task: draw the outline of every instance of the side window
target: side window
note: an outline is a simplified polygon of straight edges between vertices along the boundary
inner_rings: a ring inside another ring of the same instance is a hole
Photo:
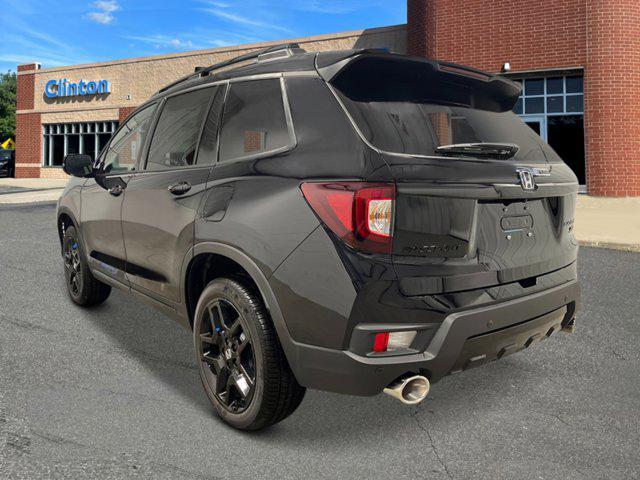
[[[287,123],[280,79],[266,79],[232,83],[226,100],[220,137],[220,153],[219,157],[221,162],[276,151],[293,145],[294,141],[290,134]]]
[[[216,87],[200,89],[168,98],[163,108],[151,141],[146,168],[148,170],[161,170],[191,166],[195,164],[195,153],[203,118],[210,102],[211,97]]]
[[[118,131],[112,139],[110,143],[107,151],[101,159],[100,168],[107,173],[112,172],[116,173],[129,171],[134,169],[138,159],[141,154],[149,128],[151,120],[153,116],[157,105],[153,104],[134,114]]]
[[[218,139],[222,109],[224,105],[224,95],[226,90],[226,86],[222,86],[217,89],[210,110],[204,125],[203,132],[196,161],[198,165],[210,165],[216,162],[218,146]]]

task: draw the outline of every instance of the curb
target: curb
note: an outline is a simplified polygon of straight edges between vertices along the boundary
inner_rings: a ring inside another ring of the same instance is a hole
[[[47,188],[25,189],[21,189],[13,191],[10,191],[0,192],[0,196],[27,193],[43,192],[55,190],[62,190],[65,188],[56,187],[50,187],[52,188]]]
[[[45,190],[41,190],[36,192],[16,192],[9,194],[0,195],[0,205],[17,205],[29,203],[56,202],[60,197],[64,189],[49,189]]]
[[[614,242],[605,241],[589,240],[578,240],[579,247],[588,247],[609,249],[628,252],[632,252],[636,253],[640,252],[640,244],[633,244]]]

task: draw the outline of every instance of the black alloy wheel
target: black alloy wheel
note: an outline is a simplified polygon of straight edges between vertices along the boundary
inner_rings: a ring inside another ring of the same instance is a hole
[[[78,305],[87,307],[97,305],[104,302],[109,296],[111,291],[111,287],[101,282],[94,277],[91,272],[84,256],[81,243],[75,227],[69,225],[64,231],[62,242],[62,252],[64,263],[65,276],[67,289],[72,300]]]
[[[69,240],[65,242],[63,255],[64,257],[65,272],[69,290],[72,296],[76,297],[79,296],[82,286],[82,272],[80,254],[77,238],[69,238]]]
[[[232,303],[224,299],[213,299],[207,306],[205,310],[206,319],[200,324],[200,357],[210,388],[222,406],[233,413],[240,413],[245,411],[251,402],[255,391],[256,375],[256,363],[251,339],[247,331],[246,320]]]
[[[299,385],[287,361],[272,322],[264,306],[260,293],[247,277],[218,278],[210,282],[201,293],[195,312],[193,329],[195,353],[204,390],[217,413],[224,421],[235,428],[246,430],[259,430],[285,419],[298,407],[304,396],[306,389]]]

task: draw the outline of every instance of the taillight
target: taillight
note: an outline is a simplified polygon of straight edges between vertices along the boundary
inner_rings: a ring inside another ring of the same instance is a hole
[[[391,253],[393,230],[393,220],[395,197],[395,189],[393,184],[381,183],[351,182],[334,182],[332,183],[303,183],[301,189],[308,203],[328,228],[343,241],[355,249],[367,252],[378,253]]]

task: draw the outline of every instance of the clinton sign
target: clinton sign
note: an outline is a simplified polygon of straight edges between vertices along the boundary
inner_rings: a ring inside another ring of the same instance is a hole
[[[107,80],[88,81],[82,80],[75,82],[71,82],[66,79],[59,79],[57,80],[50,80],[46,83],[44,91],[46,97],[51,98],[59,98],[79,96],[107,94],[111,92],[111,83]]]

